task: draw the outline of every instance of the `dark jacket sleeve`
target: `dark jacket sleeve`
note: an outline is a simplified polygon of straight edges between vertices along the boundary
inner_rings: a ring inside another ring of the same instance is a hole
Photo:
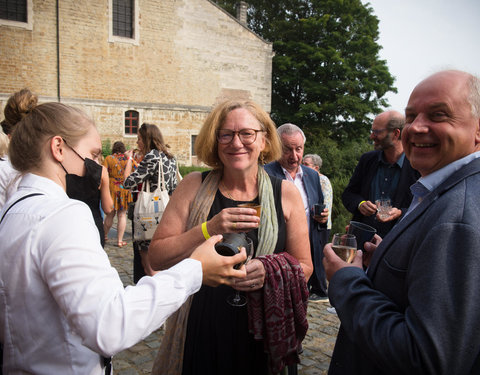
[[[448,193],[435,199],[436,203],[417,219],[391,231],[389,239],[383,241],[377,249],[374,257],[378,266],[372,264],[368,276],[360,269],[348,266],[335,273],[329,284],[329,299],[336,308],[342,324],[342,340],[337,342],[331,365],[337,369],[349,367],[352,362],[348,357],[364,356],[355,366],[370,366],[369,372],[351,368],[352,372],[331,370],[331,374],[345,373],[408,374],[474,374],[480,372],[480,288],[480,254],[477,247],[480,242],[480,199],[475,187],[480,178],[468,183],[460,183]]]
[[[346,209],[353,214],[357,213],[359,203],[364,200],[369,200],[367,193],[370,189],[371,178],[372,174],[369,167],[372,163],[372,158],[378,158],[378,154],[374,151],[362,155],[347,186],[342,194],[342,201]]]

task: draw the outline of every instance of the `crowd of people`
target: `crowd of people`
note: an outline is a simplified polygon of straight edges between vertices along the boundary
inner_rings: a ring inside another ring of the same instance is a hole
[[[110,356],[132,345],[166,322],[166,331],[153,366],[152,374],[296,374],[303,341],[308,329],[307,303],[330,301],[341,323],[328,374],[477,374],[480,370],[480,312],[479,299],[480,267],[480,80],[466,72],[450,70],[428,76],[413,89],[404,114],[391,110],[378,114],[373,121],[370,136],[375,149],[362,155],[341,198],[344,205],[352,214],[352,220],[370,226],[376,233],[348,263],[338,256],[329,242],[332,225],[333,191],[329,178],[321,173],[322,159],[318,154],[304,154],[306,136],[299,126],[289,123],[276,127],[269,114],[251,100],[229,100],[215,106],[202,125],[194,146],[199,161],[209,168],[204,172],[192,172],[181,180],[176,160],[157,125],[144,122],[138,130],[137,150],[128,150],[120,140],[113,144],[112,153],[102,160],[100,136],[93,121],[81,110],[59,103],[38,103],[38,98],[26,88],[12,95],[5,106],[2,127],[5,134],[0,140],[0,255],[0,342],[3,347],[3,373],[49,373],[98,374],[111,373]],[[138,208],[137,196],[146,186],[155,191],[161,182],[170,199],[151,239],[133,238],[135,286],[125,288],[102,248],[117,215],[116,247],[124,247],[128,213]],[[231,256],[221,256],[215,245],[230,238],[244,238],[254,245],[252,255],[240,244]],[[226,303],[233,293],[241,293],[248,303],[242,305]],[[386,214],[380,214],[379,201],[386,198],[392,203]]]

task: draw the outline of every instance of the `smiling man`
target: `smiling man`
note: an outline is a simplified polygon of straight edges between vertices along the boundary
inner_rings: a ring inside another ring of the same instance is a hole
[[[418,172],[413,169],[405,155],[402,145],[401,136],[405,121],[404,115],[396,111],[389,111],[379,114],[373,121],[370,138],[374,144],[375,150],[362,155],[349,182],[342,195],[342,201],[344,205],[353,215],[352,220],[364,223],[375,228],[380,236],[384,237],[396,223],[401,215],[405,213],[412,198],[409,188],[419,177]],[[392,208],[388,218],[382,218],[377,212],[376,200],[381,199],[391,199]]]
[[[367,274],[363,271],[361,251],[352,264],[347,264],[335,255],[329,243],[324,250],[325,258],[324,263],[329,281],[329,297],[342,321],[328,374],[480,374],[480,368],[480,172],[480,80],[465,72],[449,70],[437,73],[420,82],[412,92],[406,110],[406,124],[401,138],[405,152],[412,164],[421,174],[421,178],[411,187],[414,198],[406,214],[377,248],[372,244],[365,249],[373,254]]]

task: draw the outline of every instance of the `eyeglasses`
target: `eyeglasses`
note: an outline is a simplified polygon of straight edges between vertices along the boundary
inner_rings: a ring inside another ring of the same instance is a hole
[[[377,136],[384,132],[385,131],[389,130],[385,128],[383,129],[371,129],[370,132],[372,134],[376,136]]]
[[[239,131],[235,131],[224,129],[219,129],[217,135],[217,141],[221,144],[230,144],[237,133],[241,142],[245,145],[249,145],[256,141],[257,133],[261,132],[265,132],[264,130],[248,129],[243,129]]]

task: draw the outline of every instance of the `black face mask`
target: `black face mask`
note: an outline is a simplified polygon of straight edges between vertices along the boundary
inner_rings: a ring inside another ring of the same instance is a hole
[[[78,156],[84,161],[86,171],[84,176],[80,176],[68,173],[61,163],[60,163],[66,174],[66,193],[70,198],[85,201],[89,197],[93,197],[99,194],[99,187],[101,182],[102,172],[102,166],[91,159],[80,156],[73,148],[69,146],[75,153]]]

